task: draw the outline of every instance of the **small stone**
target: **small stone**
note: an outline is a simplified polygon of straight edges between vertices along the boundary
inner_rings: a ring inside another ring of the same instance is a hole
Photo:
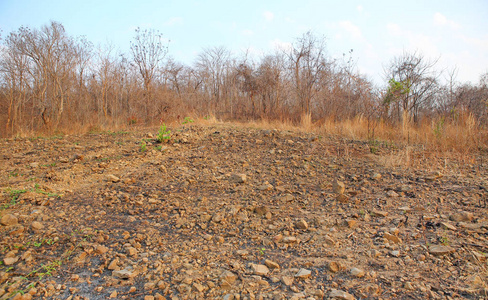
[[[267,266],[266,265],[256,264],[252,264],[250,265],[252,270],[255,275],[266,276],[269,272],[269,270]]]
[[[106,176],[107,181],[111,181],[111,182],[115,183],[120,181],[120,178],[114,175],[110,174]]]
[[[333,183],[333,192],[337,194],[343,194],[345,191],[345,184],[343,182],[336,180]]]
[[[391,252],[390,250],[390,255],[392,255],[394,257],[400,257],[400,251],[398,250],[392,250]]]
[[[390,234],[391,233],[385,232],[384,234],[384,238],[394,243],[400,243],[398,244],[402,243],[402,241],[398,236]]]
[[[372,212],[374,216],[381,217],[386,217],[388,214],[389,213],[385,211],[373,210]]]
[[[329,298],[332,299],[351,300],[355,300],[355,297],[352,295],[348,293],[341,290],[332,289],[332,290],[329,294]]]
[[[357,223],[357,220],[353,219],[348,219],[347,218],[346,223],[349,228],[353,228],[356,227]]]
[[[206,288],[202,285],[198,283],[194,282],[193,285],[193,289],[199,292],[203,292],[205,289]]]
[[[378,173],[376,173],[372,175],[371,178],[373,180],[378,180],[382,178],[382,175]]]
[[[118,296],[117,291],[114,291],[110,294],[109,298],[117,298],[117,294]]]
[[[103,254],[109,251],[109,248],[107,247],[102,245],[98,245],[95,250],[95,253],[99,254]]]
[[[7,265],[11,265],[15,263],[19,260],[19,257],[17,256],[13,257],[6,257],[4,260],[4,264]]]
[[[429,253],[433,255],[439,256],[455,252],[455,249],[449,246],[439,245],[433,245],[429,247]]]
[[[330,271],[334,273],[335,273],[341,270],[342,266],[339,262],[337,262],[333,261],[328,264],[328,266]]]
[[[116,270],[118,267],[118,263],[119,259],[118,258],[114,258],[116,259],[113,259],[111,263],[109,264],[107,268],[110,270]]]
[[[441,226],[446,229],[453,230],[451,231],[456,231],[457,229],[456,227],[446,222],[440,222]]]
[[[406,283],[405,281],[404,287],[405,289],[410,290],[414,290],[414,288],[412,284],[412,283],[407,281]]]
[[[397,197],[399,196],[395,191],[391,190],[387,192],[387,196],[391,198]]]
[[[122,270],[113,271],[112,273],[112,277],[113,276],[120,279],[129,279],[135,276],[135,273],[128,267]]]
[[[293,236],[287,236],[283,238],[282,241],[284,243],[293,243],[297,242],[297,238]]]
[[[286,285],[287,286],[291,286],[293,284],[294,278],[290,276],[282,276],[282,280],[281,278],[282,283]]]
[[[266,215],[266,214],[269,210],[268,207],[263,205],[264,206],[259,206],[254,208],[255,213],[261,216]]]
[[[311,271],[307,269],[301,268],[303,269],[301,269],[296,273],[294,277],[304,279],[309,278],[311,275]]]
[[[37,231],[44,228],[44,225],[41,223],[37,221],[33,221],[31,225],[31,228],[35,231]]]
[[[3,215],[0,221],[1,224],[5,226],[15,225],[18,224],[18,218],[14,215],[10,214],[7,214]]]
[[[302,219],[298,221],[295,225],[297,229],[305,230],[308,229],[308,223],[304,220]]]
[[[233,284],[237,279],[237,275],[232,272],[226,270],[226,271],[223,272],[220,277],[223,281],[225,281],[230,284]]]
[[[247,176],[244,174],[232,174],[229,179],[232,182],[242,184],[240,183],[245,183],[247,180]]]
[[[349,198],[345,195],[343,194],[339,194],[336,196],[336,200],[339,202],[343,203],[347,203],[349,200]]]
[[[223,300],[234,300],[234,294],[226,294],[223,298]]]
[[[452,215],[448,218],[450,218],[450,220],[457,222],[469,222],[473,220],[474,219],[474,215],[472,213],[463,211]]]
[[[150,295],[146,295],[145,297],[144,295],[144,300],[154,300],[155,299],[154,296]]]
[[[294,196],[288,193],[289,194],[286,194],[280,199],[284,202],[290,202],[294,200]]]
[[[280,268],[279,264],[273,261],[266,259],[265,262],[265,264],[268,268],[273,269],[278,269]]]
[[[363,270],[355,267],[350,270],[351,275],[355,277],[360,278],[365,276],[365,274],[364,270]]]

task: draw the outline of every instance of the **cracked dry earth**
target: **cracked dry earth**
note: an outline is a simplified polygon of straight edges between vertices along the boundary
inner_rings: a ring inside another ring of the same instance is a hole
[[[130,132],[116,132],[34,139],[12,139],[0,141],[1,170],[0,299],[357,299],[487,299],[488,218],[486,204],[487,165],[480,156],[469,162],[444,158],[413,148],[377,147],[372,155],[367,143],[292,131],[258,129],[231,125],[192,125],[173,129],[172,142],[157,144],[154,136],[158,129]],[[147,151],[141,151],[143,140]]]

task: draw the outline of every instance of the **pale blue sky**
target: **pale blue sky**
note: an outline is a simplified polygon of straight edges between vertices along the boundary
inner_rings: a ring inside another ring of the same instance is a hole
[[[3,37],[22,25],[38,28],[52,20],[61,22],[71,36],[84,35],[96,45],[110,41],[122,51],[127,52],[136,27],[157,29],[170,40],[169,55],[186,64],[191,64],[204,47],[225,46],[239,56],[248,48],[252,54],[272,53],[277,46],[285,47],[308,30],[327,38],[327,51],[331,57],[340,57],[351,49],[360,71],[380,84],[383,74],[383,67],[396,55],[401,54],[403,50],[418,50],[432,60],[439,57],[438,70],[458,67],[458,80],[477,83],[480,75],[488,70],[488,0],[453,1],[449,0],[411,1],[321,1],[317,0],[271,1],[262,0],[226,1],[168,0],[164,1],[124,0],[99,1],[87,0],[76,1],[62,0],[0,0],[0,27]]]

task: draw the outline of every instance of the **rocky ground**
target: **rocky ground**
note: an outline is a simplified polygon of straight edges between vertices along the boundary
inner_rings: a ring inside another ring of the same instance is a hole
[[[404,148],[297,132],[239,127],[231,125],[187,125],[173,129],[171,142],[156,143],[157,129],[133,132],[106,132],[75,136],[0,140],[1,225],[0,230],[0,299],[395,299],[488,299],[488,215],[487,200],[488,164],[486,155],[459,160],[425,152],[420,147]]]

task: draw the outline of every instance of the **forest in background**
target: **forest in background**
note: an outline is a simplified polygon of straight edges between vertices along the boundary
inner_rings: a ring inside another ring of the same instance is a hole
[[[222,46],[203,49],[192,65],[185,65],[171,58],[168,45],[159,31],[137,29],[128,53],[121,53],[109,44],[96,47],[84,37],[73,37],[66,32],[62,24],[54,21],[38,29],[23,27],[0,38],[0,137],[31,136],[42,134],[82,133],[92,130],[113,130],[135,126],[151,126],[187,118],[213,118],[229,121],[253,121],[280,122],[299,126],[337,132],[356,132],[360,137],[372,140],[378,138],[402,140],[408,142],[427,142],[476,151],[487,147],[488,103],[488,73],[481,74],[478,84],[457,82],[455,68],[449,71],[437,69],[435,60],[430,60],[418,52],[407,52],[391,59],[385,70],[386,83],[380,88],[357,70],[352,51],[345,53],[342,59],[333,59],[326,53],[326,39],[307,32],[296,39],[289,49],[280,49],[258,58],[245,54],[237,56]]]

